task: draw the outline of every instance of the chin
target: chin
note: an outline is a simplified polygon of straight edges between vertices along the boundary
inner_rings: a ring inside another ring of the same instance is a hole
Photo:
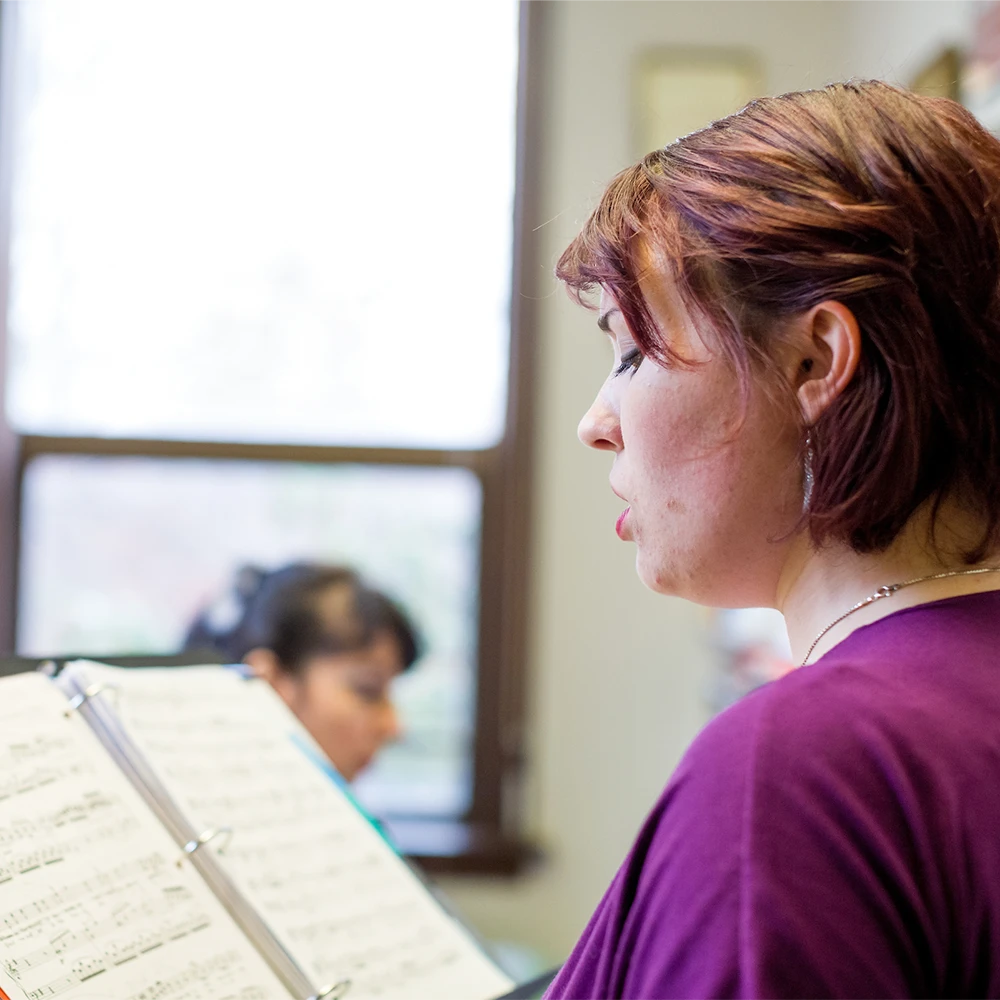
[[[327,755],[339,776],[347,782],[353,782],[357,776],[359,769],[346,761],[338,761],[333,755],[328,753]]]
[[[685,596],[678,591],[676,578],[667,568],[661,565],[657,565],[644,557],[642,550],[638,550],[636,554],[636,573],[643,585],[652,591],[667,596]]]
[[[649,590],[661,595],[683,599],[702,606],[715,607],[725,606],[716,599],[723,596],[715,592],[716,585],[723,581],[719,574],[704,566],[688,566],[677,558],[669,559],[661,555],[655,559],[647,558],[640,549],[636,558],[636,571],[640,580]]]
[[[356,762],[350,770],[350,774],[345,776],[348,781],[352,782],[368,769],[371,763],[372,758],[367,758],[361,762]]]

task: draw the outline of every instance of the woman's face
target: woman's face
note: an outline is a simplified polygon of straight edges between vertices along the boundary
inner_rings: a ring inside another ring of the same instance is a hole
[[[371,644],[359,650],[334,654],[317,654],[306,660],[297,674],[278,673],[271,679],[274,686],[346,780],[351,781],[369,764],[382,746],[400,735],[399,723],[391,698],[391,684],[403,668],[399,644],[389,632],[377,632]]]
[[[791,540],[786,538],[802,511],[802,473],[798,457],[798,427],[793,415],[755,384],[744,411],[738,378],[727,361],[710,349],[710,337],[701,338],[671,282],[656,276],[643,281],[641,288],[662,335],[679,355],[696,363],[693,367],[667,366],[637,356],[635,342],[612,298],[602,294],[599,324],[607,330],[614,348],[614,368],[578,428],[583,443],[615,454],[609,483],[627,505],[615,526],[622,540],[635,542],[637,573],[649,588],[716,607],[770,605]]]

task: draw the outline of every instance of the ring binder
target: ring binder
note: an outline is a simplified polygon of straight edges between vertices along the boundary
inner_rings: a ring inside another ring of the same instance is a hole
[[[95,769],[94,788],[118,789],[111,779],[134,785],[149,812],[135,809],[136,825],[117,824],[112,842],[142,862],[142,879],[154,880],[164,865],[193,890],[190,898],[167,892],[151,893],[150,935],[173,929],[173,912],[186,912],[195,892],[209,892],[222,908],[214,914],[205,895],[204,911],[213,917],[200,940],[215,954],[215,922],[244,947],[226,946],[233,963],[206,970],[220,975],[198,997],[221,997],[224,970],[230,994],[249,983],[267,988],[245,991],[288,1000],[349,1000],[362,994],[483,1000],[499,997],[514,985],[393,851],[339,786],[302,751],[309,736],[269,685],[251,687],[225,667],[197,667],[186,670],[133,670],[80,662],[67,665],[55,683],[61,693],[54,696],[45,677],[0,678],[0,750],[4,750],[5,720],[17,717],[19,698],[6,698],[7,686],[35,682],[38,702],[48,691],[55,746],[90,752],[109,773]],[[89,956],[90,940],[75,929],[78,909],[74,895],[63,908],[67,928],[80,939],[69,953],[83,961]],[[330,863],[330,843],[345,858],[365,859],[364,892],[356,892],[353,870]],[[117,855],[86,839],[80,837],[97,867],[118,873]],[[80,802],[75,769],[67,768],[58,791],[68,810]],[[92,739],[62,713],[69,701],[81,693],[79,716],[111,760],[104,761]],[[17,779],[34,780],[37,767],[29,755],[13,755]],[[152,951],[136,960],[160,976],[160,960],[175,968],[166,951]],[[123,713],[113,711],[111,698],[100,699],[97,681],[118,688]],[[66,874],[41,868],[37,884],[62,886]],[[65,831],[55,828],[40,846],[64,849]],[[29,819],[54,807],[27,797]],[[137,806],[124,795],[114,799],[122,816]],[[132,942],[132,919],[125,928],[116,923],[113,933]],[[186,940],[167,947],[179,954],[194,950]],[[120,873],[122,886],[139,877],[130,867]],[[13,956],[33,954],[33,940]],[[266,767],[247,766],[248,761],[267,761]],[[12,780],[4,772],[0,786]]]
[[[318,992],[307,998],[307,1000],[339,1000],[346,995],[351,985],[351,979],[346,979],[340,981],[333,985],[322,987]]]
[[[41,662],[36,668],[37,671],[50,678],[56,677],[59,671],[59,666],[56,661],[51,659]],[[0,1000],[3,1000],[2,991],[0,991]]]
[[[109,691],[114,692],[115,696],[116,702],[120,692],[118,686],[113,684],[101,682],[97,682],[88,686],[85,690],[75,695],[67,701],[67,706],[64,714],[68,718],[86,702],[99,695]]]
[[[221,836],[225,837],[225,841],[219,848],[220,854],[225,848],[231,839],[233,832],[232,828],[227,826],[221,826],[207,829],[194,839],[187,842],[183,847],[184,855],[192,855],[203,846],[216,838]]]

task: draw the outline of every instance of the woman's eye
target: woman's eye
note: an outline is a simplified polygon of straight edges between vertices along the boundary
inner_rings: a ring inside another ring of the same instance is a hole
[[[613,370],[613,377],[617,377],[629,369],[634,370],[638,368],[642,360],[642,354],[638,348],[634,348],[622,356],[620,364]]]
[[[380,685],[355,684],[352,685],[354,692],[359,698],[368,703],[376,704],[383,700],[386,696],[386,689]]]

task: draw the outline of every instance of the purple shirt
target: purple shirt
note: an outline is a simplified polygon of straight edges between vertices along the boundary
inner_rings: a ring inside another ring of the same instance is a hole
[[[1000,591],[953,598],[901,611],[857,630],[822,659],[753,693],[712,721],[692,744],[546,998],[807,997],[1000,997]]]

